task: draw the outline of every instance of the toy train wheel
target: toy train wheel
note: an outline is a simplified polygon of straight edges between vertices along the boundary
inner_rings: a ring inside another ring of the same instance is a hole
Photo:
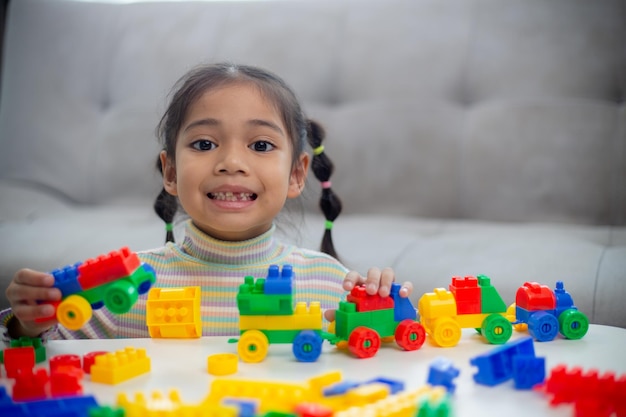
[[[396,329],[395,336],[396,343],[405,350],[409,351],[418,350],[424,344],[426,337],[426,333],[424,328],[420,323],[409,319],[401,321]]]
[[[321,355],[323,339],[319,334],[311,330],[304,330],[299,333],[294,340],[292,346],[292,350],[295,357],[302,362],[315,362],[319,357]]]
[[[92,309],[88,301],[84,298],[78,295],[70,295],[60,303],[57,309],[57,319],[63,326],[70,330],[78,330],[92,318]]]
[[[138,299],[138,293],[133,283],[125,280],[119,280],[108,287],[104,297],[104,303],[107,309],[116,314],[123,314],[129,311]]]
[[[349,336],[348,345],[349,350],[356,356],[359,358],[367,358],[375,356],[380,346],[381,342],[379,334],[375,330],[362,326],[361,326],[354,329]]]
[[[442,317],[434,320],[432,327],[431,339],[434,344],[441,347],[452,347],[457,345],[462,335],[461,327],[454,319],[447,317]]]
[[[490,344],[504,344],[510,339],[513,329],[512,324],[503,316],[499,314],[491,314],[485,318],[482,324],[481,333]]]
[[[560,332],[565,338],[574,340],[581,339],[587,333],[589,326],[589,320],[585,314],[577,310],[569,309],[561,313],[558,319]]]
[[[243,333],[243,334],[238,342],[237,350],[240,357],[244,362],[253,363],[261,362],[266,356],[268,351],[269,343],[267,336],[259,330],[249,330]]]
[[[528,319],[528,330],[530,335],[535,339],[540,342],[553,340],[559,332],[559,323],[556,317],[548,312],[540,311],[531,315]]]

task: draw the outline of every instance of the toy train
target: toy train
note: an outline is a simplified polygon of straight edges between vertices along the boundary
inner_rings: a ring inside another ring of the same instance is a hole
[[[395,341],[403,350],[417,350],[423,345],[427,334],[435,346],[450,347],[457,345],[462,335],[461,328],[476,328],[490,344],[504,344],[510,339],[513,329],[520,330],[527,328],[531,336],[540,341],[553,340],[559,332],[567,339],[580,339],[586,334],[589,323],[587,317],[575,307],[572,298],[559,280],[554,291],[535,282],[527,282],[517,290],[516,302],[508,308],[488,277],[481,275],[477,277],[453,277],[449,289],[439,288],[422,296],[418,303],[419,320],[410,299],[399,297],[400,284],[393,284],[390,297],[366,294],[364,286],[356,286],[339,305],[335,320],[326,332],[322,331],[322,313],[319,302],[293,304],[293,269],[286,264],[281,271],[277,265],[271,265],[266,279],[247,276],[238,291],[237,302],[240,314],[240,338],[237,342],[239,356],[246,362],[260,362],[266,357],[270,343],[291,343],[294,356],[301,361],[315,361],[321,353],[323,341],[326,340],[340,348],[347,348],[357,358],[367,358],[376,355],[382,341]]]
[[[136,302],[139,295],[147,293],[156,279],[154,270],[150,265],[140,262],[139,257],[126,246],[118,250],[89,260],[52,271],[55,281],[54,287],[59,288],[62,294],[62,299],[58,302],[49,302],[55,309],[55,313],[49,317],[37,319],[41,322],[56,318],[62,325],[71,330],[77,330],[90,320],[93,310],[105,307],[115,314],[122,314],[128,312]]]

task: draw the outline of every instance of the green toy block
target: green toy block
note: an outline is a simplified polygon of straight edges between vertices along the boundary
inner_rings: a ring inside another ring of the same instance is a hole
[[[480,275],[477,277],[481,292],[481,311],[483,314],[490,313],[501,313],[506,312],[507,308],[506,304],[497,291],[490,283],[490,278],[484,275]]]
[[[240,315],[293,315],[294,309],[293,294],[264,294],[264,287],[265,279],[261,278],[256,280],[250,276],[244,277],[244,284],[240,285],[237,297],[237,303]]]
[[[18,347],[27,347],[31,346],[34,348],[35,356],[35,362],[38,363],[44,362],[46,359],[46,352],[41,338],[31,338],[23,336],[18,339],[11,340],[10,345],[11,348]],[[4,353],[3,350],[0,354],[0,363],[4,363]]]
[[[349,302],[343,301],[339,303],[339,308],[336,312],[335,331],[337,337],[343,340],[348,340],[352,331],[357,327],[364,326],[375,330],[381,338],[394,335],[398,322],[394,321],[394,309],[385,309],[360,312],[356,313],[356,304]]]
[[[302,329],[296,329],[294,330],[260,330],[268,339],[269,344],[292,344],[294,341],[297,335],[303,331]],[[321,335],[321,331],[317,330],[312,330],[315,332]],[[245,331],[240,331],[241,334],[245,333]]]
[[[433,401],[427,397],[421,397],[418,401],[418,410],[414,417],[452,417],[453,415],[451,404],[447,394],[440,399]]]

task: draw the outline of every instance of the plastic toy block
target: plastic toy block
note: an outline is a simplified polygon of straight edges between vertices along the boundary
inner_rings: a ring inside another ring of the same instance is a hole
[[[230,405],[234,406],[238,408],[238,417],[255,417],[257,414],[258,405],[257,401],[230,398],[227,398],[223,400],[222,404],[226,405]]]
[[[83,388],[81,383],[83,376],[83,372],[80,366],[77,367],[66,366],[60,367],[50,373],[50,397],[60,397],[82,395],[83,393]]]
[[[607,416],[626,416],[626,400],[623,394],[626,390],[626,373],[617,379],[613,372],[607,372],[602,375],[595,369],[584,371],[579,367],[568,368],[564,365],[559,365],[552,369],[543,386],[544,391],[551,399],[549,404],[554,405],[565,403],[574,403],[576,415]]]
[[[237,297],[237,303],[240,315],[289,315],[293,314],[293,294],[264,294],[265,279],[261,278],[256,280],[249,276],[244,278],[244,284],[240,285]]]
[[[278,265],[271,265],[268,270],[268,274],[264,286],[264,292],[266,295],[275,294],[292,294],[293,290],[293,280],[295,276],[291,265],[284,265],[281,272]]]
[[[89,409],[88,414],[89,417],[125,417],[125,410],[121,408],[117,408],[108,406],[100,406]]]
[[[148,397],[142,393],[137,393],[131,398],[125,393],[119,393],[117,397],[117,407],[124,410],[125,417],[189,417],[193,416],[214,417],[238,417],[238,408],[232,405],[214,404],[209,404],[204,401],[198,404],[187,404],[183,402],[178,391],[172,389],[166,397],[160,391],[153,391]]]
[[[0,415],[9,417],[42,417],[46,416],[65,417],[81,417],[90,415],[91,410],[99,406],[94,396],[78,396],[62,398],[48,399],[15,403],[7,397],[5,387],[0,387]]]
[[[297,405],[295,409],[296,414],[300,417],[333,417],[333,410],[329,408],[319,404],[311,403],[302,403]]]
[[[356,306],[356,311],[361,312],[385,309],[392,309],[394,306],[393,298],[389,297],[381,297],[378,293],[371,295],[366,292],[364,285],[356,285],[347,296],[346,301],[354,303]]]
[[[478,371],[473,377],[476,382],[483,385],[494,386],[513,378],[514,366],[513,358],[516,356],[535,356],[533,341],[531,337],[526,337],[493,349],[486,353],[475,357],[470,360],[470,364],[478,367]]]
[[[446,389],[448,393],[453,394],[456,387],[453,380],[460,375],[460,370],[453,365],[452,361],[442,357],[438,357],[429,365],[429,372],[427,380],[427,383],[433,386],[442,386]]]
[[[373,403],[388,397],[390,392],[390,388],[387,384],[379,383],[372,383],[370,384],[363,384],[350,390],[346,393],[347,401],[353,406],[362,406]]]
[[[209,355],[207,361],[207,365],[208,373],[212,375],[225,375],[232,374],[237,372],[239,358],[236,354],[228,353],[223,353],[221,354],[217,354]]]
[[[296,414],[283,412],[274,411],[270,411],[263,414],[262,417],[298,417]]]
[[[522,286],[517,289],[515,302],[517,306],[532,311],[545,310],[555,311],[556,307],[556,299],[553,293],[548,286],[542,285],[536,282],[525,282]]]
[[[150,358],[146,356],[146,349],[136,349],[131,346],[113,353],[109,353],[102,355],[96,356],[95,361],[91,368],[91,381],[94,382],[109,384],[117,384],[140,375],[150,372]]]
[[[397,380],[387,378],[383,377],[379,377],[372,380],[366,382],[366,384],[373,383],[382,383],[388,385],[390,394],[396,394],[404,390],[404,382]]]
[[[394,309],[374,310],[357,313],[355,304],[348,302],[340,302],[339,308],[336,312],[336,325],[335,329],[336,335],[343,339],[347,340],[354,329],[358,327],[366,327],[375,329],[381,337],[391,336],[395,334],[396,324],[394,318]]]
[[[297,302],[292,315],[285,316],[273,315],[256,315],[250,316],[240,315],[239,327],[241,331],[252,329],[277,330],[291,330],[306,329],[321,330],[322,326],[322,314],[321,307],[319,302],[311,302],[308,310],[305,302]]]
[[[35,363],[40,363],[46,361],[46,351],[41,338],[31,338],[23,336],[18,339],[11,340],[10,344],[10,348],[25,347],[33,347],[35,355]],[[4,351],[0,351],[0,363],[4,363]]]
[[[357,387],[361,385],[362,383],[355,381],[345,380],[347,381],[341,381],[333,385],[328,387],[323,390],[323,395],[326,396],[339,395],[344,394],[349,390]]]
[[[27,371],[32,370],[35,365],[35,349],[31,346],[27,346],[23,347],[14,347],[6,348],[3,353],[3,360],[7,377],[11,378],[15,378],[20,371]]]
[[[507,308],[506,304],[497,291],[496,288],[491,285],[490,278],[484,275],[480,275],[477,277],[481,292],[481,311],[483,314],[488,313],[497,313],[506,312]]]
[[[62,268],[56,269],[49,273],[53,275],[55,282],[53,286],[60,290],[63,298],[75,293],[81,292],[83,289],[78,281],[78,268],[83,262],[79,262],[73,265],[68,265]]]
[[[13,400],[16,401],[29,401],[47,398],[47,387],[49,380],[48,372],[43,368],[35,370],[31,368],[19,371],[17,375],[15,375],[15,381],[12,392]]]
[[[89,259],[85,261],[77,267],[78,271],[78,281],[82,289],[85,290],[99,286],[122,277],[129,276],[140,266],[140,261],[136,253],[132,252],[128,247],[124,247],[117,251],[113,251],[107,254],[98,256],[97,258]]]
[[[79,355],[69,354],[64,354],[62,355],[57,355],[50,358],[49,363],[50,370],[51,372],[64,367],[69,368],[74,368],[81,369],[81,358]]]
[[[556,312],[557,316],[565,310],[572,308],[576,308],[573,301],[571,294],[564,289],[564,283],[561,281],[557,281],[556,286],[554,291],[555,299],[555,304]]]
[[[390,293],[390,297],[394,300],[394,321],[399,322],[408,319],[413,320],[417,320],[417,312],[415,308],[408,297],[401,297],[399,293],[401,285],[394,282],[391,287]]]
[[[220,378],[212,381],[207,401],[210,404],[218,404],[225,398],[234,398],[255,399],[259,399],[259,408],[261,412],[273,411],[286,412],[290,412],[300,403],[310,400],[309,388],[306,384],[298,383],[285,383],[269,381],[255,381]]]
[[[464,278],[457,277],[453,277],[449,289],[453,294],[455,298],[457,307],[457,314],[477,314],[481,313],[481,290],[478,285],[478,281],[476,277],[469,276]]]
[[[200,308],[201,294],[201,287],[166,288],[153,288],[149,291],[146,306],[146,320],[151,338],[199,338],[202,334],[202,324]]]
[[[559,324],[558,320],[554,314],[554,310],[548,311],[530,311],[526,310],[521,307],[516,307],[516,316],[524,322],[528,324],[528,332],[537,341],[542,342],[554,340],[559,331]]]
[[[90,374],[92,365],[94,364],[95,360],[96,357],[105,354],[110,353],[107,351],[93,351],[95,352],[90,352],[84,355],[83,356],[83,369],[84,373],[89,374]]]
[[[545,358],[528,355],[517,355],[512,358],[513,362],[513,375],[514,385],[516,389],[531,389],[536,385],[542,383],[545,379]]]
[[[430,293],[426,293],[422,295],[418,303],[418,310],[421,322],[426,323],[433,319],[441,317],[451,317],[456,316],[456,303],[453,294],[449,291],[443,288],[436,288]],[[428,326],[425,325],[428,331]]]

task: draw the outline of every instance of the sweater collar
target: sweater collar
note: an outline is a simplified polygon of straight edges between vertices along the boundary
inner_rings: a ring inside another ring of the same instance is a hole
[[[193,257],[202,261],[211,263],[232,265],[251,264],[264,264],[278,255],[281,250],[281,246],[274,238],[275,224],[266,232],[254,238],[243,241],[225,241],[213,238],[205,233],[195,226],[191,220],[187,220],[185,227],[185,237],[181,247],[184,252]]]

